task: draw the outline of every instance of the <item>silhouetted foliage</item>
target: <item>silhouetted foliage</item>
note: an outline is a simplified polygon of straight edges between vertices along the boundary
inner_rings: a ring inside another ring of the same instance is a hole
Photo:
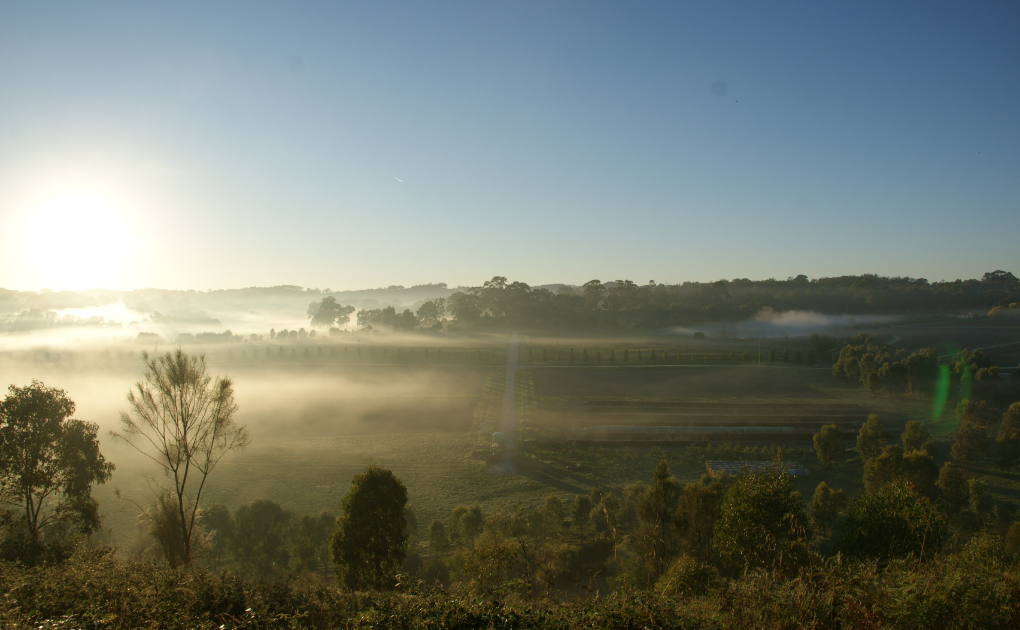
[[[331,537],[332,559],[338,583],[341,587],[352,591],[368,589],[383,590],[395,586],[395,577],[405,556],[407,545],[407,533],[404,510],[407,500],[407,489],[390,471],[371,464],[364,472],[354,477],[351,488],[341,502],[341,512]]]
[[[844,461],[845,457],[845,450],[842,443],[843,436],[841,430],[835,425],[825,425],[820,429],[820,433],[813,436],[813,441],[815,450],[820,463],[825,467],[831,467]]]
[[[791,475],[780,468],[761,473],[745,475],[736,480],[726,493],[721,506],[719,520],[715,523],[713,546],[727,565],[744,570],[759,568],[790,569],[801,565],[807,560],[810,535],[801,497],[794,489]]]
[[[886,443],[885,433],[878,416],[874,414],[870,414],[859,431],[857,438],[857,450],[858,454],[863,460],[867,460],[880,454]]]
[[[886,560],[903,557],[912,554],[920,558],[930,557],[941,549],[945,527],[945,522],[927,498],[918,496],[906,483],[890,483],[874,493],[867,493],[852,500],[848,507],[839,548],[848,557]]]
[[[100,522],[98,504],[91,494],[92,486],[108,481],[115,467],[100,454],[96,424],[74,419],[75,405],[64,390],[46,387],[42,382],[34,381],[25,387],[9,386],[7,395],[0,404],[0,502],[14,509],[10,512],[3,512],[4,520],[13,523],[13,530],[5,542],[6,547],[17,546],[16,556],[23,562],[34,563],[47,542],[59,544],[59,537],[65,530],[89,533],[98,529]]]

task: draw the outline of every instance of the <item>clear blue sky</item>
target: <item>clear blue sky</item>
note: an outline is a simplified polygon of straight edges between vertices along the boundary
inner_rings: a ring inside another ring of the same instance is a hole
[[[334,289],[437,282],[475,284],[497,274],[534,284],[626,278],[644,282],[878,273],[942,279],[974,277],[996,268],[1020,272],[1020,8],[1017,2],[942,3],[722,2],[618,3],[501,3],[7,2],[0,12],[0,286],[20,289],[149,286],[204,289],[287,283]]]

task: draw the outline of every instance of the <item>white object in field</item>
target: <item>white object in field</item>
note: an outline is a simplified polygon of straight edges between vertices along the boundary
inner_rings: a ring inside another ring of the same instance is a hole
[[[480,423],[480,433],[481,435],[485,435],[487,431],[487,428],[486,423],[482,422],[484,423]]]

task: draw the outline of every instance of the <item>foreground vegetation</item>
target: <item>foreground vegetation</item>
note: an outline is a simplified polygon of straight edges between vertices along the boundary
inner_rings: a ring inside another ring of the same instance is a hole
[[[732,579],[719,579],[699,591],[661,593],[654,590],[624,589],[608,597],[582,596],[568,602],[545,596],[523,599],[508,585],[486,592],[470,586],[448,590],[430,590],[404,582],[392,593],[342,592],[333,587],[302,580],[271,584],[226,573],[215,574],[202,570],[175,570],[153,564],[128,561],[106,552],[85,548],[60,566],[31,568],[0,562],[0,587],[4,592],[0,622],[7,628],[132,628],[156,626],[167,628],[762,628],[1016,628],[1020,622],[1020,568],[999,551],[999,540],[979,536],[958,553],[925,562],[906,560],[887,563],[848,561],[840,557],[816,561],[794,573],[756,572]]]

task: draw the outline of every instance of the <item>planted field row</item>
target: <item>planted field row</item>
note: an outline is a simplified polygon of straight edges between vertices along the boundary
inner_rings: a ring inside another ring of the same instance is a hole
[[[454,348],[419,348],[383,347],[361,348],[355,347],[327,348],[267,346],[268,347],[237,351],[231,350],[215,351],[206,355],[214,361],[265,363],[376,363],[403,364],[480,364],[487,365],[505,363],[505,353],[501,351]]]
[[[847,412],[864,411],[858,404],[835,402],[781,403],[761,403],[703,402],[649,401],[625,401],[599,400],[582,403],[579,408],[590,411],[610,410],[620,408],[636,412],[644,410],[683,409],[703,409],[720,410],[729,409],[741,411],[752,410],[778,410],[843,411]]]
[[[557,442],[575,447],[636,448],[646,448],[713,444],[734,442],[745,443],[773,443],[779,440],[785,443],[793,443],[800,444],[805,441],[806,434],[787,434],[767,433],[745,434],[712,434],[702,433],[671,436],[642,436],[638,435],[603,437],[581,437],[568,439]]]
[[[187,350],[200,354],[204,354],[208,361],[223,364],[260,364],[317,363],[334,364],[357,363],[433,364],[505,364],[505,350],[460,348],[380,347],[335,346],[331,347],[279,345],[256,346],[245,343],[227,349],[194,347]],[[23,361],[35,364],[57,364],[69,366],[85,366],[139,362],[141,350],[131,351],[81,351],[60,352],[42,351],[3,353],[0,358]]]
[[[574,414],[593,418],[600,417],[604,418],[621,417],[652,417],[677,418],[707,416],[724,418],[773,417],[812,418],[865,418],[868,412],[863,410],[804,410],[788,409],[764,410],[758,409],[736,410],[723,408],[713,409],[664,409],[633,411],[623,408],[612,409],[595,411],[579,410]]]
[[[786,426],[742,426],[720,427],[696,426],[634,426],[607,425],[595,427],[578,428],[575,434],[579,437],[641,435],[673,435],[728,434],[781,434],[794,432],[794,428]]]
[[[533,348],[527,350],[524,362],[530,364],[626,364],[633,363],[690,364],[747,362],[766,363],[816,364],[815,354],[809,351],[806,355],[799,350],[790,351],[785,349],[778,352],[773,349],[760,352],[752,352],[731,350],[727,352],[698,352],[667,348],[649,348],[645,349],[615,348],[578,349],[570,348]]]
[[[766,426],[803,426],[816,428],[830,424],[852,427],[860,426],[866,419],[866,415],[856,416],[748,416],[739,417],[704,415],[691,415],[689,416],[615,416],[591,418],[579,418],[568,421],[571,426],[579,427],[620,425],[673,426],[744,426],[750,424]]]

